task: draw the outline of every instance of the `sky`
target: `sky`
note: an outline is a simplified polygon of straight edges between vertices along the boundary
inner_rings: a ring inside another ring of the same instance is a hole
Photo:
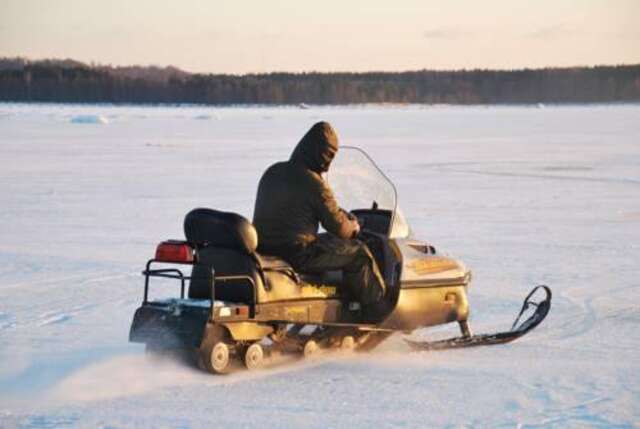
[[[298,72],[305,71],[394,71],[428,69],[512,68],[640,63],[640,0],[338,0],[180,0],[0,0],[0,57],[23,56],[31,59],[70,58],[89,63],[120,65],[173,65],[190,72],[243,74],[282,71]]]

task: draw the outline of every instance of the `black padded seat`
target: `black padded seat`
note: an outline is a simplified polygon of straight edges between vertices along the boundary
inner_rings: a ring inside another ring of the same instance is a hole
[[[254,252],[254,256],[259,267],[266,276],[265,280],[269,289],[274,286],[268,278],[268,274],[271,272],[278,272],[286,275],[292,279],[296,283],[300,283],[300,277],[288,262],[279,257],[271,255],[264,255]]]
[[[212,246],[233,249],[248,255],[252,255],[255,251],[258,245],[258,237],[254,226],[245,218],[235,213],[219,211],[207,208],[198,208],[189,212],[186,216],[184,222],[184,229],[187,240],[197,248]]]
[[[245,218],[235,213],[218,211],[206,208],[197,208],[187,214],[184,223],[184,229],[186,238],[198,251],[199,264],[194,266],[188,294],[189,298],[206,299],[211,297],[211,271],[209,267],[215,267],[215,276],[246,276],[251,279],[217,282],[215,287],[216,299],[233,302],[255,303],[254,285],[260,281],[259,270],[254,256],[258,241],[257,234],[252,224]]]
[[[310,284],[321,284],[340,285],[343,280],[343,274],[341,270],[332,271],[328,271],[320,273],[304,273],[296,272],[288,262],[281,258],[273,255],[259,254],[256,251],[255,255],[260,266],[265,272],[272,271],[276,271],[281,272],[293,277],[298,283],[300,280]]]

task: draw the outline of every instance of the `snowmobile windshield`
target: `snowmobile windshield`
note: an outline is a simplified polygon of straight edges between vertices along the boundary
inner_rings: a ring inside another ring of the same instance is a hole
[[[342,208],[349,211],[367,209],[375,209],[390,212],[390,218],[388,235],[392,238],[408,237],[409,233],[409,228],[398,206],[396,188],[390,180],[378,167],[367,153],[357,147],[341,146],[327,173],[327,179],[335,195],[338,202]]]

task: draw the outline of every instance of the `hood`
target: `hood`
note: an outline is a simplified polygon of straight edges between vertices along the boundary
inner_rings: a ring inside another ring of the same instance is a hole
[[[328,171],[330,164],[338,150],[338,138],[334,130],[328,122],[318,122],[312,126],[310,130],[306,133],[297,145],[292,154],[290,159],[296,163],[300,163],[319,174]]]

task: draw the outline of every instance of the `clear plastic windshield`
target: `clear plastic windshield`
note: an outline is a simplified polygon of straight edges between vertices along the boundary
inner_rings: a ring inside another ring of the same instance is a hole
[[[391,230],[389,234],[391,238],[405,237],[409,235],[409,229],[398,207],[397,200],[397,193],[394,185],[377,166],[373,160],[362,150],[355,147],[341,146],[329,169],[327,179],[341,207],[348,211],[360,209],[370,209],[374,208],[391,211]]]

